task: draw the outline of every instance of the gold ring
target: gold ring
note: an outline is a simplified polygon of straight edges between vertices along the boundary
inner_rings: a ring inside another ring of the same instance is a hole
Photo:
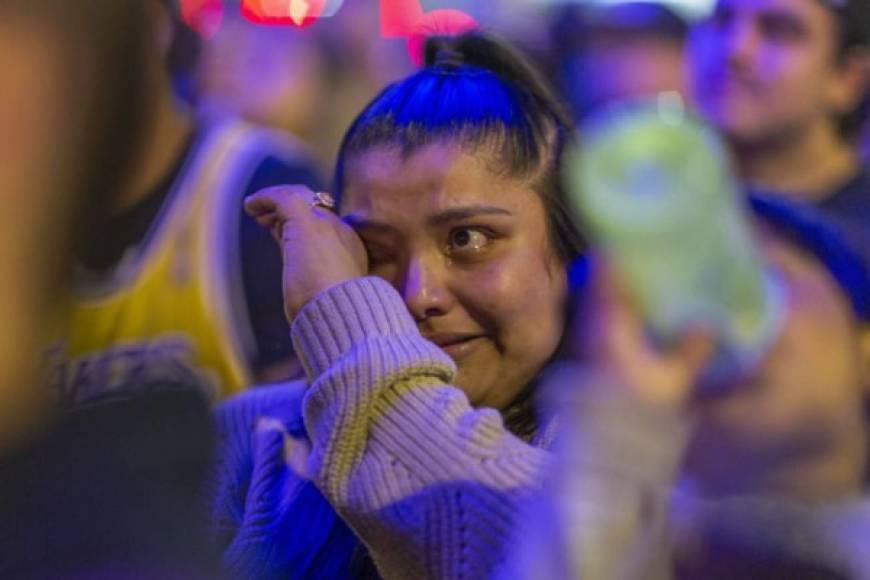
[[[326,192],[315,192],[310,205],[311,208],[320,207],[332,211],[335,209],[335,200],[332,195]]]

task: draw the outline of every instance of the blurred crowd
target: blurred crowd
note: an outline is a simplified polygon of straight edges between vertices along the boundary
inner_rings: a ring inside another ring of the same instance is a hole
[[[0,335],[0,578],[870,578],[868,395],[870,391],[870,0],[719,0],[707,2],[557,0],[352,0],[321,2],[337,11],[303,26],[253,22],[249,6],[307,11],[318,2],[135,0],[0,0]],[[757,274],[759,294],[775,324],[750,364],[710,378],[728,345],[722,320],[693,317],[665,338],[650,326],[673,300],[659,293],[645,302],[628,267],[657,271],[673,289],[683,282],[675,265],[691,251],[709,261],[691,290],[718,296],[724,317],[741,315],[753,293],[731,292],[738,261]],[[581,190],[615,183],[651,195],[688,184],[733,197],[686,209],[626,211],[617,242],[579,209]],[[701,141],[625,141],[595,149],[599,181],[574,175],[603,122],[625,105],[652,107],[668,123],[699,131]],[[654,220],[699,234],[670,248],[642,233]]]

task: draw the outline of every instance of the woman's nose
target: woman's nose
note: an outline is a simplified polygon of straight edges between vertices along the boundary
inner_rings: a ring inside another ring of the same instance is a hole
[[[447,265],[437,256],[429,257],[418,256],[411,259],[407,266],[400,290],[407,306],[415,320],[421,321],[431,317],[445,315],[451,308],[454,302],[454,298],[449,290]]]

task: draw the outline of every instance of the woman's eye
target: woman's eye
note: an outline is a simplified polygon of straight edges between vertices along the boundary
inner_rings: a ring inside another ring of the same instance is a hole
[[[449,250],[453,253],[461,252],[462,253],[476,253],[482,251],[490,242],[490,238],[484,233],[479,230],[468,228],[454,230],[450,235],[449,240]]]

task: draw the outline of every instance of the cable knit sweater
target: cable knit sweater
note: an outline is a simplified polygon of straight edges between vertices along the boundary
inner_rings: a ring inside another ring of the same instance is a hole
[[[529,578],[554,577],[607,578],[669,578],[672,574],[670,541],[683,542],[669,533],[667,491],[672,484],[688,434],[687,423],[672,413],[617,396],[618,390],[592,386],[579,368],[564,367],[550,379],[555,385],[576,385],[561,402],[563,453],[548,481],[558,484],[543,491],[544,471],[551,462],[549,437],[539,435],[530,445],[509,433],[496,410],[472,408],[462,392],[450,385],[456,367],[442,351],[421,337],[397,292],[380,279],[364,278],[344,283],[321,294],[305,307],[293,325],[294,344],[308,374],[308,382],[256,389],[227,402],[216,413],[223,444],[215,494],[216,535],[233,578],[338,578],[366,576],[365,558],[359,559],[361,540],[381,575],[388,578]],[[696,540],[726,527],[759,547],[762,538],[787,560],[841,562],[858,569],[870,561],[862,548],[839,557],[834,543],[818,541],[816,515],[775,502],[762,510],[751,499],[693,509],[697,517],[677,535]],[[866,506],[860,510],[843,509],[844,517],[819,519],[846,538],[862,538],[868,520]],[[785,536],[783,526],[804,531]]]
[[[400,296],[385,282],[376,278],[360,278],[335,286],[315,298],[300,312],[292,327],[294,345],[307,373],[307,383],[259,389],[236,398],[218,410],[218,426],[224,441],[215,503],[218,540],[224,550],[225,565],[238,577],[346,576],[353,569],[354,535],[364,543],[380,574],[390,578],[486,578],[504,558],[519,507],[536,491],[548,458],[546,436],[527,443],[508,432],[497,410],[472,408],[463,392],[450,384],[456,369],[449,357],[419,333]],[[330,504],[354,530],[353,535],[332,513]]]

